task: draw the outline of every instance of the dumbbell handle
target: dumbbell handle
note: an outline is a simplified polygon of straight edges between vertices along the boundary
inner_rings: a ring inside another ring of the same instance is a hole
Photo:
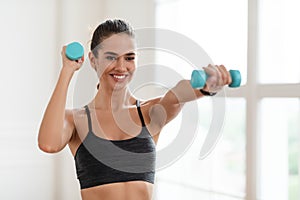
[[[205,71],[201,70],[193,70],[191,77],[190,83],[193,88],[202,88],[205,86],[208,75]],[[234,87],[239,87],[241,83],[241,74],[239,70],[229,70],[230,75],[232,80],[231,84],[229,84],[229,87],[236,88]]]
[[[65,53],[67,57],[71,60],[77,60],[83,57],[84,53],[84,49],[82,45],[80,43],[76,42],[71,42],[73,43],[68,44],[66,48],[66,52]]]

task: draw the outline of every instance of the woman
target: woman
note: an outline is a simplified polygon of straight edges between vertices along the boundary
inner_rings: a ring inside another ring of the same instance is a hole
[[[76,169],[81,188],[81,195],[83,200],[92,200],[96,199],[111,200],[119,199],[128,200],[151,200],[155,171],[155,148],[162,128],[170,121],[177,116],[185,102],[191,101],[217,91],[225,85],[230,84],[231,79],[229,74],[224,66],[210,66],[203,68],[210,75],[203,90],[192,89],[188,80],[182,80],[163,96],[141,102],[132,95],[127,87],[136,69],[136,56],[134,33],[129,24],[122,20],[107,20],[98,26],[93,35],[89,55],[89,59],[92,67],[96,72],[99,78],[98,91],[93,100],[83,108],[69,110],[65,109],[68,86],[73,75],[83,65],[84,57],[74,62],[66,58],[64,45],[62,52],[62,66],[59,78],[43,117],[39,132],[38,143],[41,150],[50,153],[58,152],[68,145],[75,159]]]

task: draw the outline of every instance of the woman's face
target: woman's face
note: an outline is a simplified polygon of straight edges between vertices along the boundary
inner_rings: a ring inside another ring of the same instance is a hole
[[[111,89],[120,89],[125,87],[130,81],[136,68],[136,58],[135,43],[134,38],[124,33],[115,34],[104,40],[100,45],[102,46],[98,50],[98,54],[97,58],[92,55],[93,58],[90,57],[91,61],[94,62],[94,67],[100,80],[100,87],[105,87]]]

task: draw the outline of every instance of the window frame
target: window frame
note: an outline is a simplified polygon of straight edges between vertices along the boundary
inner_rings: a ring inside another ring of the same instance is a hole
[[[259,133],[260,132],[259,127],[260,118],[259,113],[259,104],[262,98],[298,98],[300,103],[300,92],[296,93],[300,90],[300,82],[296,83],[278,83],[274,84],[260,83],[258,79],[259,77],[259,53],[260,49],[259,36],[259,28],[260,24],[259,17],[259,0],[248,0],[248,13],[247,54],[247,83],[239,88],[238,90],[232,90],[225,88],[226,97],[231,98],[244,98],[246,102],[246,186],[245,197],[238,197],[247,200],[260,199],[258,191],[259,191],[259,165],[260,167],[259,158],[259,154],[261,146],[260,142]],[[172,2],[171,0],[156,0],[156,4],[166,4]],[[218,191],[214,191],[198,188],[196,189],[217,194],[219,194]],[[228,194],[224,194],[227,196],[232,196]],[[299,162],[300,164],[300,157]]]

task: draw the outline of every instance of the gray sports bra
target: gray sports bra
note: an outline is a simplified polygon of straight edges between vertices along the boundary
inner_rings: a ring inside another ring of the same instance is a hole
[[[139,101],[136,102],[137,109],[142,125],[142,129],[138,136],[124,140],[106,140],[95,135],[92,130],[92,126],[89,108],[85,106],[88,121],[89,131],[86,137],[80,145],[77,150],[74,157],[75,161],[77,176],[79,180],[81,188],[82,189],[88,188],[105,184],[132,181],[144,181],[154,183],[156,151],[155,144],[151,135],[146,127],[140,107]]]

